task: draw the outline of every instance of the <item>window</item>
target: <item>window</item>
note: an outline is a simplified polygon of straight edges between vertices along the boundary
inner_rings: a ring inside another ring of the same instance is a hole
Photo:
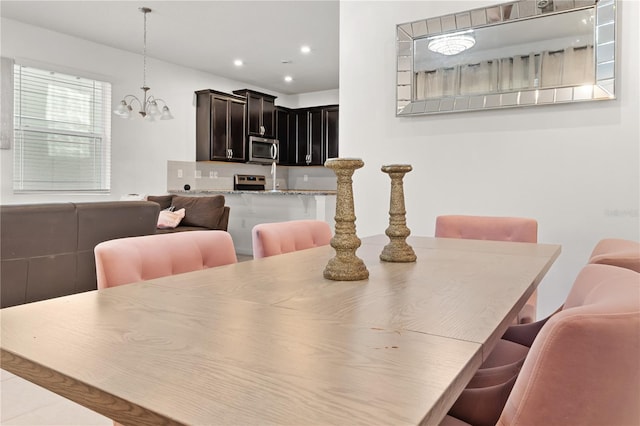
[[[14,64],[14,71],[14,192],[46,191],[97,192],[108,192],[110,188],[110,119],[111,85],[105,82]]]

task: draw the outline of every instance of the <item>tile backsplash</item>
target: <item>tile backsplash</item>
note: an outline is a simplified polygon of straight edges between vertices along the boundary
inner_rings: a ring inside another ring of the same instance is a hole
[[[266,179],[266,189],[273,189],[273,182],[270,165],[262,165],[239,163],[209,162],[167,161],[167,191],[184,190],[185,185],[189,185],[192,191],[233,190],[233,179],[235,174],[247,174],[264,175]],[[337,181],[333,171],[321,166],[302,167],[276,166],[276,181],[277,189],[283,190],[290,189],[302,189],[335,190]]]

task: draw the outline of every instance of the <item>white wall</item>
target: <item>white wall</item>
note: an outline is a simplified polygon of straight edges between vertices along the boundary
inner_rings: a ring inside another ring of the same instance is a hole
[[[339,104],[339,89],[334,90],[320,91],[307,93],[296,95],[291,95],[288,100],[290,104],[288,106],[292,108],[302,108],[316,106]]]
[[[54,201],[93,201],[119,199],[128,193],[149,194],[159,194],[167,191],[167,160],[195,161],[195,106],[194,91],[209,88],[225,92],[245,88],[249,88],[277,95],[276,105],[298,107],[300,95],[290,96],[281,94],[180,66],[148,58],[147,71],[147,83],[153,95],[164,99],[170,107],[175,120],[150,123],[139,120],[123,120],[112,115],[112,192],[107,195],[79,195],[12,194],[12,164],[13,150],[0,150],[0,200],[3,204]],[[142,76],[142,56],[3,18],[1,22],[1,56],[11,58],[18,57],[60,70],[103,77],[112,84],[113,106],[125,95],[132,94],[139,96]],[[327,99],[327,93],[320,92],[307,95],[312,99]]]
[[[379,170],[382,164],[409,163],[415,169],[404,178],[408,226],[414,235],[433,235],[435,216],[442,214],[526,216],[539,220],[539,242],[562,244],[563,252],[540,286],[538,316],[547,315],[562,303],[575,277],[598,239],[616,237],[640,240],[639,220],[640,118],[638,76],[638,29],[640,2],[623,1],[619,8],[619,26],[617,100],[403,118],[395,118],[395,24],[490,5],[496,1],[342,1],[340,12],[340,153],[342,157],[361,157],[366,166],[353,174],[358,236],[383,233],[387,226],[389,178]]]

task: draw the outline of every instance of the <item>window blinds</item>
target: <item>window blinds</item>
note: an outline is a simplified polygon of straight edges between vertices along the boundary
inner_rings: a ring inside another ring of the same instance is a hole
[[[14,69],[14,192],[45,191],[108,192],[110,188],[110,119],[111,87],[110,83],[15,64]]]

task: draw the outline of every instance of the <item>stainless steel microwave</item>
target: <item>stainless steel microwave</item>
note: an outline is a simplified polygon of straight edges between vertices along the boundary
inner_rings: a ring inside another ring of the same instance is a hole
[[[266,164],[279,163],[279,141],[276,139],[272,139],[254,136],[249,136],[249,162],[252,163]]]

